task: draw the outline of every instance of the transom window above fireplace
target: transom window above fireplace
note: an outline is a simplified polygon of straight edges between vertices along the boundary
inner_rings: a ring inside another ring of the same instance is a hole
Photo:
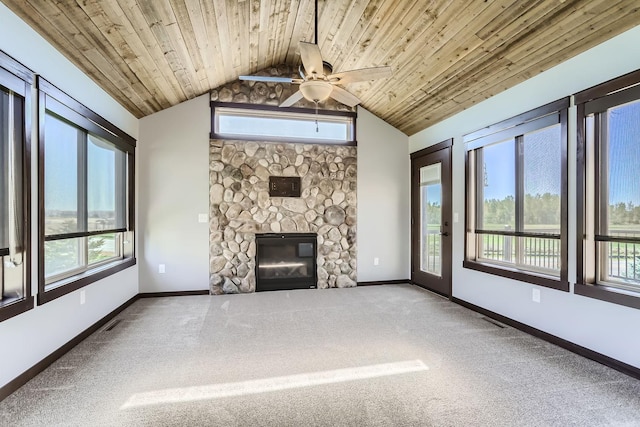
[[[355,145],[355,113],[349,112],[324,111],[318,112],[310,110],[297,109],[293,111],[276,107],[272,109],[267,106],[252,107],[242,104],[242,108],[232,104],[212,103],[212,132],[211,137],[215,139],[230,139],[259,140],[329,144]]]

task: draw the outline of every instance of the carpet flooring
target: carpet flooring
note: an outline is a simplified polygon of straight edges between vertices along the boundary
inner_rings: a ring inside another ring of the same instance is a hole
[[[343,289],[282,291],[240,295],[151,298],[138,300],[101,330],[96,332],[0,404],[0,426],[640,426],[640,381],[512,328],[490,322],[478,314],[412,285],[390,285]]]

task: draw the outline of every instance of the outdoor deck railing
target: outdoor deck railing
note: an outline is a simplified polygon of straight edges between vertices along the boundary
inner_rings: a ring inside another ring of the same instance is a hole
[[[481,258],[531,267],[538,269],[560,271],[560,239],[544,237],[524,237],[485,233],[481,235]],[[640,281],[640,244],[623,242],[605,242],[607,257],[607,275],[612,278],[625,280]],[[637,232],[633,231],[616,230],[616,236],[637,236]],[[549,230],[535,230],[539,232],[553,232]]]
[[[522,265],[538,269],[559,271],[560,267],[560,239],[551,237],[529,237],[511,236],[500,234],[482,234],[481,253],[485,259]]]
[[[608,257],[608,275],[611,277],[627,280],[640,281],[640,244],[623,242],[606,242]]]

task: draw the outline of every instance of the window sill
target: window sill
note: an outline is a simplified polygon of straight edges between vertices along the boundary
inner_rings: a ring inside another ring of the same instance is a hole
[[[136,264],[136,259],[134,257],[116,261],[92,270],[86,271],[74,276],[53,283],[46,286],[45,291],[38,294],[38,305],[42,305],[67,294],[75,291],[90,284],[119,272]]]
[[[209,139],[239,141],[251,141],[271,143],[293,143],[306,144],[325,145],[348,146],[357,146],[357,140],[343,140],[315,139],[307,139],[299,137],[284,137],[255,135],[231,134],[226,134],[214,133],[212,132]]]
[[[574,287],[574,292],[575,294],[608,302],[632,308],[640,309],[640,292],[635,292],[604,285],[586,284],[576,283]]]
[[[0,301],[0,322],[4,321],[30,310],[34,307],[34,298],[31,296],[24,298],[13,298]]]
[[[514,268],[499,267],[495,265],[465,260],[462,267],[474,270],[507,278],[533,284],[540,286],[562,291],[569,292],[569,282],[559,278],[516,269]]]

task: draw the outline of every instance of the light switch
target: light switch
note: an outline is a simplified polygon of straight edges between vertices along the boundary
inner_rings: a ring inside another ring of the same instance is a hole
[[[532,291],[532,301],[538,303],[542,302],[541,301],[541,293],[539,289],[534,288]]]
[[[199,214],[198,215],[198,222],[201,223],[207,223],[208,221],[208,215],[206,214],[201,213]]]

